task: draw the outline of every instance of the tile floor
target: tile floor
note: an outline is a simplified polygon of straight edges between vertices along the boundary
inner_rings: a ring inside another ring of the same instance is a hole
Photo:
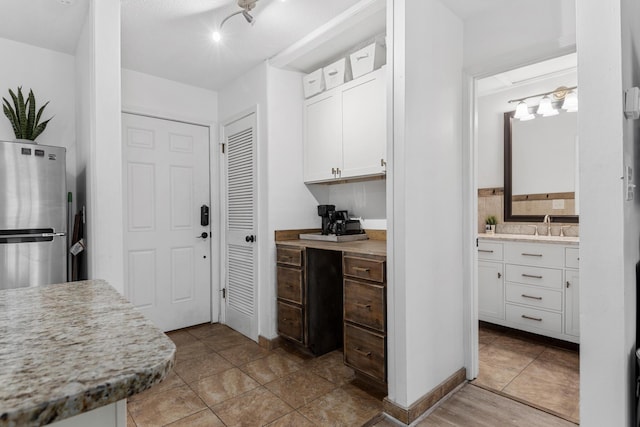
[[[579,423],[579,353],[543,344],[531,339],[515,335],[507,331],[499,331],[481,326],[479,330],[479,374],[472,384],[494,391],[566,419],[575,423]]]
[[[172,372],[163,382],[128,400],[128,427],[161,426],[263,426],[359,426],[377,416],[382,410],[382,394],[368,393],[356,386],[353,371],[343,364],[341,351],[335,351],[317,358],[311,358],[294,351],[281,348],[269,351],[224,325],[208,324],[167,333],[177,346],[176,365]]]

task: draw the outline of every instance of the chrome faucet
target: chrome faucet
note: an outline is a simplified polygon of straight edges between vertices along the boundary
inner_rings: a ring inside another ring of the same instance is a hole
[[[547,224],[547,236],[551,236],[551,220],[550,215],[546,214],[543,220],[543,224]]]

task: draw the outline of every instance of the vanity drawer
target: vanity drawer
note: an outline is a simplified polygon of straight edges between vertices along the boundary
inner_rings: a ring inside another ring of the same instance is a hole
[[[378,330],[384,333],[385,329],[385,286],[359,282],[347,279],[344,279],[344,320],[349,321]]]
[[[299,248],[293,248],[277,247],[277,263],[282,264],[294,266],[302,266],[303,256],[303,249]]]
[[[363,279],[369,280],[381,283],[385,281],[385,262],[384,258],[363,258],[345,255],[343,258],[343,275]]]
[[[302,269],[277,266],[277,297],[283,299],[299,304],[303,304],[303,273]]]
[[[563,267],[565,263],[565,255],[563,246],[551,244],[525,243],[511,243],[505,244],[505,262],[517,264],[550,267]]]
[[[506,321],[522,326],[526,330],[533,331],[540,330],[540,333],[544,333],[544,331],[548,331],[556,333],[562,333],[562,317],[561,313],[556,313],[506,303],[505,305],[506,313]]]
[[[506,288],[506,301],[508,302],[527,305],[547,309],[561,311],[562,309],[562,292],[540,287],[535,287],[511,283],[507,283]]]
[[[565,248],[565,266],[569,268],[579,268],[579,249],[577,248]]]
[[[301,343],[303,343],[304,339],[303,312],[302,308],[297,306],[278,301],[278,333]]]
[[[501,243],[490,242],[479,240],[478,243],[478,259],[485,260],[492,260],[501,261],[503,258],[503,244]]]
[[[385,337],[365,330],[350,324],[346,323],[345,328],[344,353],[344,363],[349,366],[382,382],[386,382],[386,377],[385,358],[386,348]]]
[[[507,282],[513,282],[559,289],[562,288],[562,269],[555,269],[508,264],[505,264],[505,277]]]

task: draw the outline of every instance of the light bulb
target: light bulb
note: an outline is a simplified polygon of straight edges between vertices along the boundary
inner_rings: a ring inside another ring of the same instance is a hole
[[[531,120],[535,118],[535,116],[529,112],[528,107],[528,106],[525,101],[520,101],[517,106],[516,109],[514,117],[516,119],[523,121]]]
[[[213,41],[217,43],[221,41],[222,37],[221,33],[217,30],[212,33],[212,37]]]
[[[550,98],[546,95],[545,95],[540,102],[539,106],[538,107],[537,114],[541,115],[545,117],[553,116],[558,114],[558,112],[553,106]]]
[[[578,110],[578,99],[577,95],[574,91],[570,91],[565,97],[562,107],[562,109],[566,110],[568,112],[577,112]]]

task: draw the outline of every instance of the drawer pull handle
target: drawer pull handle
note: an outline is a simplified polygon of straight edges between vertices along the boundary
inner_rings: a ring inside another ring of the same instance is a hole
[[[544,254],[539,254],[525,253],[521,253],[522,256],[540,257],[544,256],[542,255]]]
[[[359,354],[364,356],[370,358],[372,353],[370,351],[368,352],[364,351],[359,348],[355,348],[354,351]]]
[[[523,273],[522,276],[523,277],[539,279],[542,279],[543,277],[544,276],[536,275],[532,275]]]
[[[538,300],[542,300],[544,298],[540,297],[537,297],[524,294],[520,295],[524,298],[526,298]]]
[[[290,260],[293,258],[289,256],[281,256],[280,258],[284,260]]]
[[[479,249],[478,252],[489,253],[494,253],[494,251],[492,250]]]
[[[362,54],[358,56],[356,56],[356,59],[359,61],[363,59],[365,59],[369,57],[369,54],[367,53],[363,53],[365,54]]]
[[[365,308],[371,310],[371,304],[366,304],[356,303],[354,304],[356,307],[360,307]]]
[[[521,317],[525,319],[533,320],[535,321],[542,322],[543,319],[541,318],[537,318],[528,316],[523,314]]]
[[[284,286],[288,288],[293,288],[293,285],[292,284],[288,284]]]
[[[354,271],[365,272],[367,273],[371,271],[370,270],[369,268],[359,267],[353,267],[353,269]]]
[[[290,320],[291,319],[285,318],[281,319],[285,322]]]

